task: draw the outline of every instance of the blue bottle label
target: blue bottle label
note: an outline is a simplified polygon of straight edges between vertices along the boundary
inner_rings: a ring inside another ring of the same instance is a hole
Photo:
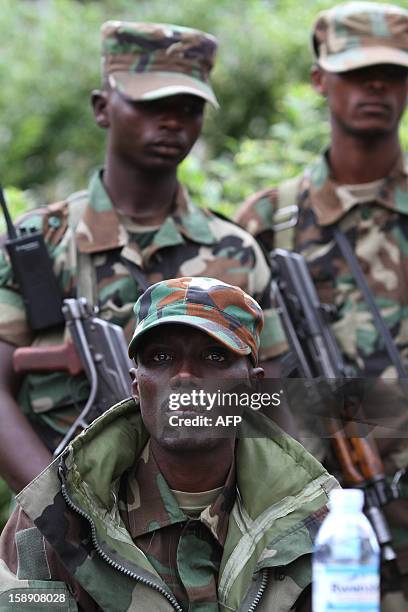
[[[316,563],[313,569],[313,612],[380,612],[380,579],[378,569],[376,565],[365,566],[353,565],[342,566]]]

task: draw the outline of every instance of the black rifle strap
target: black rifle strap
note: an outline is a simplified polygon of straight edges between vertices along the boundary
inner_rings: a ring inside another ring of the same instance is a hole
[[[131,276],[135,279],[138,285],[143,293],[150,285],[145,274],[141,268],[134,263],[124,257],[121,256],[121,261],[126,267]]]
[[[398,351],[395,345],[389,329],[385,324],[375,301],[359,264],[355,256],[348,240],[344,233],[338,227],[334,227],[334,238],[356,281],[372,314],[374,320],[383,338],[386,349],[392,362],[395,367],[400,378],[406,378],[407,374],[404,367]]]

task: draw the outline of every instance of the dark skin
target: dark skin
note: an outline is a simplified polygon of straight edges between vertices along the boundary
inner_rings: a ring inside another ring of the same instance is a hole
[[[316,66],[312,70],[311,76],[313,86],[317,92],[327,98],[330,113],[331,129],[330,164],[333,177],[341,184],[361,184],[383,178],[390,172],[401,154],[398,131],[401,118],[406,106],[408,97],[408,69],[398,66],[385,64],[366,67],[341,73],[330,73]]]
[[[51,454],[37,435],[28,420],[22,413],[14,398],[20,382],[12,367],[12,359],[15,347],[5,342],[0,342],[0,400],[1,412],[0,443],[0,461],[2,476],[14,491],[19,491],[50,463],[52,458]],[[3,426],[7,422],[7,427]]]
[[[143,344],[138,353],[135,368],[130,371],[133,379],[132,388],[132,396],[139,402],[144,423],[151,436],[151,449],[162,473],[171,488],[187,492],[197,492],[206,491],[223,485],[234,458],[235,437],[223,438],[211,436],[211,431],[192,429],[188,435],[179,436],[176,428],[170,429],[166,426],[171,412],[168,408],[168,398],[170,393],[179,392],[187,392],[192,389],[199,389],[207,381],[218,381],[241,380],[248,383],[263,376],[263,368],[253,367],[248,357],[236,354],[202,331],[186,325],[166,324],[153,329],[146,333]],[[179,412],[190,415],[194,413],[193,407],[185,407]]]
[[[204,101],[197,96],[186,94],[177,95],[146,102],[135,102],[114,90],[93,91],[92,102],[97,125],[107,130],[107,149],[103,182],[117,210],[133,217],[138,223],[148,225],[160,225],[171,211],[177,186],[177,167],[187,155],[201,133],[204,109]]]

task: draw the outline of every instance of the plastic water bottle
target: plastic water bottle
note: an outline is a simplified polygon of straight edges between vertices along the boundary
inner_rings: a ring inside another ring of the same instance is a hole
[[[380,612],[380,549],[374,532],[368,520],[362,511],[364,500],[363,491],[356,489],[335,489],[329,493],[330,511],[320,528],[316,538],[313,559],[313,586],[312,590],[313,612]]]

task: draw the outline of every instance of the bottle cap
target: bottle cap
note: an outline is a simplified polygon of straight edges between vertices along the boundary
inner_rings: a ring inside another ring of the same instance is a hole
[[[338,488],[333,490],[329,492],[329,496],[330,508],[332,509],[336,508],[336,509],[340,508],[346,511],[361,511],[363,507],[364,503],[364,494],[362,490],[358,489],[342,489]]]

